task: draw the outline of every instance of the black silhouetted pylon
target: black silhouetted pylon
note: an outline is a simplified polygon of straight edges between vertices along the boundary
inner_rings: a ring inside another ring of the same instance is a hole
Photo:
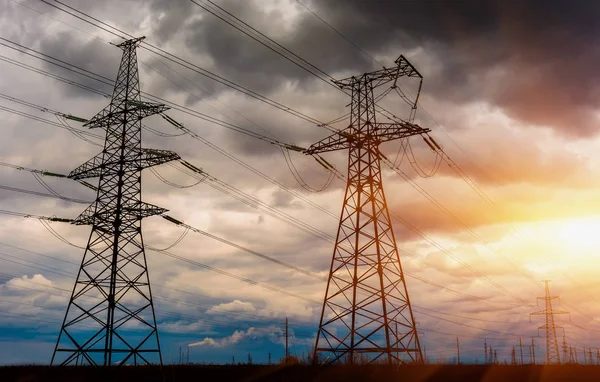
[[[79,225],[91,225],[92,229],[52,358],[51,364],[76,365],[88,364],[108,366],[112,365],[162,363],[160,347],[141,228],[141,218],[164,213],[168,210],[141,201],[141,169],[179,159],[178,155],[170,151],[141,148],[141,119],[168,110],[165,105],[141,102],[136,49],[143,37],[126,41],[116,46],[124,50],[110,105],[83,125],[107,131],[103,152],[69,173],[71,179],[99,178],[96,201],[73,222]]]
[[[351,122],[348,127],[310,146],[305,152],[309,155],[340,150],[349,150],[347,184],[313,357],[316,362],[332,363],[337,362],[376,362],[397,363],[422,362],[421,349],[383,187],[380,162],[383,156],[379,149],[381,143],[425,133],[429,130],[409,122],[401,121],[389,123],[377,123],[374,89],[390,82],[394,88],[398,79],[403,76],[422,78],[418,71],[401,55],[396,61],[396,66],[334,82],[342,89],[351,91]],[[394,330],[397,323],[400,331]]]
[[[545,325],[539,327],[538,329],[545,329],[546,335],[546,364],[561,364],[559,349],[559,344],[557,339],[556,330],[557,328],[564,329],[560,326],[555,325],[554,315],[559,314],[569,314],[569,312],[561,310],[552,309],[552,300],[560,298],[557,296],[550,296],[549,285],[550,280],[544,280],[545,286],[545,296],[536,298],[539,300],[544,300],[545,304],[545,309],[530,313],[530,315],[545,315]]]

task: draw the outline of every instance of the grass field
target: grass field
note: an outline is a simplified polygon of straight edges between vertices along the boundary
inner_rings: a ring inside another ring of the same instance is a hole
[[[452,365],[402,366],[398,367],[374,366],[333,366],[329,367],[309,366],[265,366],[261,365],[219,366],[189,365],[191,366],[166,366],[161,370],[155,367],[128,367],[106,370],[83,367],[62,368],[42,366],[12,366],[0,368],[0,382],[28,382],[47,381],[74,382],[125,381],[129,382],[138,381],[150,382],[157,381],[214,381],[218,382],[241,381],[279,381],[284,382],[309,381],[330,382],[371,381],[375,382],[390,381],[431,382],[507,382],[600,381],[600,366],[586,366],[578,365],[558,366],[524,365],[526,366]]]

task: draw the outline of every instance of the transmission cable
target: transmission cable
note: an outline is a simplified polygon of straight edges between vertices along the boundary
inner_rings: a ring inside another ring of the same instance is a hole
[[[195,182],[189,185],[182,185],[172,182],[168,180],[163,176],[155,169],[151,167],[150,168],[150,172],[153,174],[160,180],[164,183],[170,186],[180,189],[190,188],[195,186],[205,181],[206,177],[203,179],[199,179]]]
[[[224,85],[265,103],[278,109],[293,115],[315,125],[323,125],[323,123],[303,113],[284,105],[225,78],[189,62],[189,61],[176,56],[160,48],[145,41],[139,47],[156,55],[178,64],[201,75],[209,78]],[[122,39],[126,39],[123,36],[102,26],[104,25],[132,38],[133,36],[96,18],[84,12],[78,10],[57,0],[55,2],[94,21],[96,23],[75,14],[65,9],[49,3],[44,0],[40,0],[51,6],[69,14],[85,22],[108,32]],[[325,128],[333,129],[325,125]]]
[[[429,178],[435,175],[439,169],[443,159],[441,155],[434,150],[435,156],[435,160],[431,170],[427,172],[419,165],[412,148],[412,146],[407,139],[405,148],[408,148],[407,152],[408,154],[408,160],[411,166],[415,171],[421,178]],[[399,167],[399,165],[397,164],[394,166]]]
[[[292,292],[266,284],[259,282],[221,270],[211,266],[203,264],[191,259],[174,254],[168,251],[159,251],[153,247],[147,246],[149,250],[168,256],[186,263],[224,275],[233,278],[251,285],[259,286],[261,288],[276,292],[312,303],[316,304],[320,304],[320,302]]]
[[[62,3],[61,2],[61,4],[62,4]]]
[[[330,186],[336,176],[331,172],[329,172],[329,175],[323,186],[319,188],[315,188],[309,185],[302,177],[297,169],[293,163],[292,159],[288,151],[282,148],[281,149],[282,153],[286,162],[288,168],[299,185],[304,189],[310,192],[316,193],[321,192],[325,190]]]
[[[0,189],[3,189],[9,191],[27,194],[44,197],[58,199],[71,202],[82,204],[91,204],[92,202],[74,198],[70,198],[62,196],[30,190],[1,185],[0,184]]]

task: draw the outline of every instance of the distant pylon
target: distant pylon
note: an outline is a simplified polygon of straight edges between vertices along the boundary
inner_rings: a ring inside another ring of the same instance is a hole
[[[304,153],[309,155],[340,150],[348,150],[348,172],[346,188],[313,357],[316,362],[332,363],[337,362],[365,362],[406,363],[422,362],[421,348],[398,252],[383,186],[380,160],[385,158],[379,149],[381,143],[425,133],[429,130],[405,121],[382,123],[376,120],[376,99],[374,89],[389,83],[394,88],[400,77],[422,78],[421,74],[401,55],[395,62],[395,66],[334,82],[342,89],[351,91],[351,121],[348,127],[310,146]],[[395,331],[395,324],[399,326],[399,331]]]
[[[520,364],[522,365],[524,364],[523,355],[523,349],[522,340],[520,336],[519,340],[520,356]]]
[[[166,105],[141,102],[136,49],[143,37],[122,42],[118,46],[123,53],[110,104],[83,125],[107,131],[103,152],[69,173],[69,177],[76,180],[99,177],[96,201],[75,219],[75,225],[91,225],[91,232],[53,354],[51,362],[66,365],[113,365],[162,363],[160,346],[141,228],[141,220],[146,217],[164,213],[165,209],[141,201],[141,169],[179,159],[178,155],[170,151],[141,148],[141,119],[167,110]]]
[[[539,327],[538,329],[545,329],[546,335],[546,364],[560,364],[559,344],[557,339],[556,330],[558,328],[562,329],[562,327],[555,325],[554,315],[559,314],[569,314],[569,312],[561,310],[552,309],[552,300],[560,298],[557,296],[550,296],[549,284],[550,280],[542,280],[545,284],[545,297],[537,297],[537,300],[545,300],[545,309],[530,313],[530,315],[545,315],[545,325]]]
[[[573,363],[572,364],[576,363],[576,360],[574,355],[572,346],[570,346],[569,349],[569,363]]]
[[[568,347],[566,340],[566,336],[563,332],[562,352],[562,363],[567,363],[569,362]]]
[[[484,339],[484,364],[487,364],[488,362],[487,343],[487,339]]]

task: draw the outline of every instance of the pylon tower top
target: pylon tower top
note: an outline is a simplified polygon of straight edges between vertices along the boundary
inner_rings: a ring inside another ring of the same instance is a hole
[[[396,61],[397,67],[387,68],[340,80],[333,81],[342,89],[351,90],[352,101],[351,106],[351,125],[333,134],[310,146],[304,153],[309,155],[345,149],[357,144],[364,145],[367,141],[377,145],[384,142],[400,139],[429,132],[430,130],[411,122],[400,120],[390,123],[376,122],[376,106],[374,94],[374,89],[391,83],[391,87],[396,87],[399,78],[406,77],[423,78],[420,74],[402,54]]]

